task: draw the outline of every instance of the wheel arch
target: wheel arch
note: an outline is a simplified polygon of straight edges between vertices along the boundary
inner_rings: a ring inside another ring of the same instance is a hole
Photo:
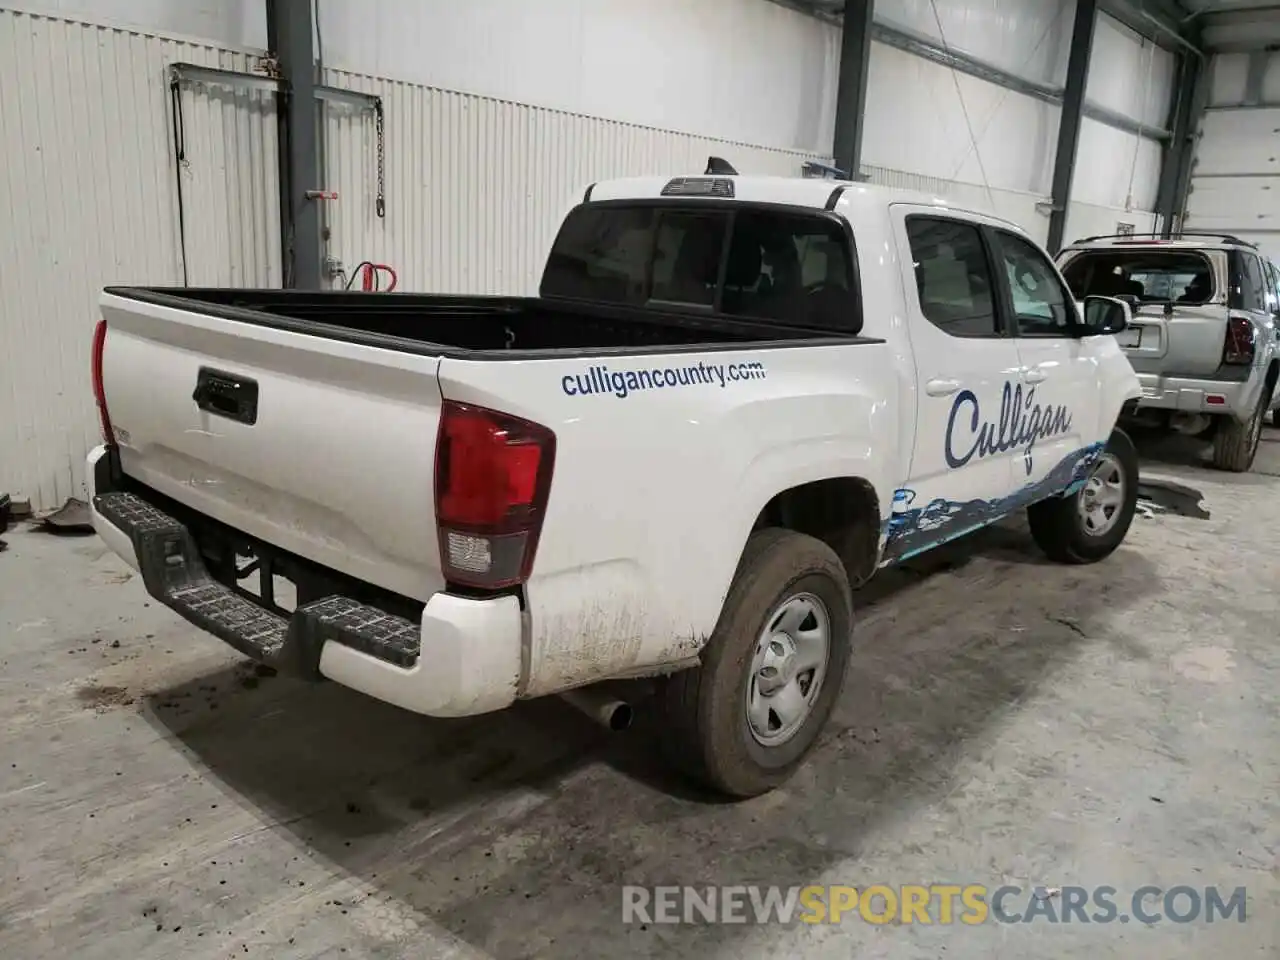
[[[758,512],[750,532],[769,527],[785,529],[811,536],[827,544],[839,556],[852,588],[864,583],[874,574],[879,561],[882,520],[879,498],[873,484],[865,478],[857,476],[833,476],[798,484],[776,493]]]

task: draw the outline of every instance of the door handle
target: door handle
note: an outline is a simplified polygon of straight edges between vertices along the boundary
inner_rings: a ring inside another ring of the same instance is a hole
[[[208,413],[252,426],[256,423],[258,411],[258,384],[254,380],[200,366],[192,399],[200,409]]]
[[[961,385],[958,380],[948,379],[934,379],[926,382],[925,387],[927,395],[934,397],[941,397],[950,395],[958,391]]]
[[[1039,366],[1035,367],[1025,368],[1023,378],[1025,383],[1033,384],[1037,384],[1042,382],[1046,379],[1047,375],[1043,369]]]

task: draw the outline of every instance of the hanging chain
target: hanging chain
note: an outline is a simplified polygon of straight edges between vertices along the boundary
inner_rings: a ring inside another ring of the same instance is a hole
[[[385,148],[384,125],[384,113],[381,98],[374,105],[376,128],[376,214],[378,218],[385,218]]]

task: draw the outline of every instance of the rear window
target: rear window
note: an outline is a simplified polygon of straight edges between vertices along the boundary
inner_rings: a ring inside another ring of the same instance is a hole
[[[1189,304],[1202,304],[1211,300],[1215,293],[1212,270],[1208,258],[1196,252],[1167,250],[1137,250],[1117,251],[1081,251],[1063,267],[1063,274],[1074,296],[1079,299],[1089,295],[1112,296],[1131,296],[1142,302],[1171,302]]]
[[[841,225],[832,218],[800,212],[744,207],[734,209],[644,204],[583,204],[568,215],[550,253],[541,286],[543,296],[645,307],[693,310],[857,333],[862,327],[849,243]]]

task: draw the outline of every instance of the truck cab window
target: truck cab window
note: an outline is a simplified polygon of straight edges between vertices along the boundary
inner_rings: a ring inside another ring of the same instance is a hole
[[[843,229],[835,221],[820,217],[752,210],[740,212],[734,221],[721,308],[725,314],[775,320],[788,323],[854,332],[861,328],[860,308],[852,281],[851,252]]]
[[[1068,294],[1049,260],[1033,245],[1021,238],[1005,231],[995,231],[1001,261],[1009,286],[1016,336],[1068,336],[1075,323],[1075,307],[1069,301]]]
[[[644,303],[656,210],[650,207],[583,207],[575,210],[566,218],[549,255],[542,282],[542,295],[614,303]]]
[[[843,224],[828,216],[738,207],[730,225],[730,212],[723,208],[692,209],[662,204],[585,204],[570,213],[554,243],[542,281],[541,295],[608,303],[717,309],[723,314],[857,334],[863,326],[850,245]]]
[[[1000,337],[992,292],[993,285],[987,258],[978,228],[973,224],[942,218],[909,216],[906,221],[921,311],[928,321],[952,337]]]
[[[712,307],[714,302],[728,216],[721,212],[662,211],[659,215],[657,237],[655,245],[650,299],[655,301]]]

